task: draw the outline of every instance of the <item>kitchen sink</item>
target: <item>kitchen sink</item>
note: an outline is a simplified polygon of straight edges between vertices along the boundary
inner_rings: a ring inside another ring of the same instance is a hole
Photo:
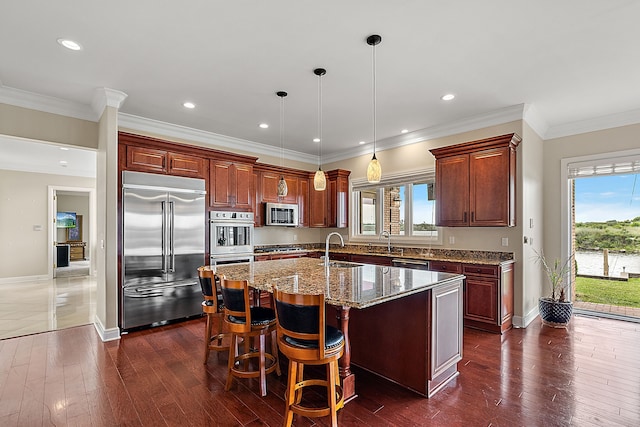
[[[330,261],[329,263],[329,267],[344,268],[353,268],[362,266],[364,264],[350,262],[342,261]],[[324,266],[324,262],[319,264],[320,265]]]

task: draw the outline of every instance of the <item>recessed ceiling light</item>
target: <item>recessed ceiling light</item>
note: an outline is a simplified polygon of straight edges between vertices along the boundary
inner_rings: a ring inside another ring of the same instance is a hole
[[[318,138],[314,138],[313,141],[314,142],[318,143],[319,141],[320,143],[320,139]]]
[[[406,129],[402,129],[401,132],[403,134],[410,132]]]
[[[442,100],[446,101],[453,100],[455,97],[455,95],[451,94],[446,94],[441,97]]]
[[[59,147],[60,150],[64,151],[68,151],[70,149],[66,147]]]
[[[195,108],[195,104],[191,102],[184,102],[183,105],[184,107],[189,109],[193,109]]]
[[[71,50],[78,51],[82,49],[81,45],[76,42],[72,40],[60,38],[56,41],[62,46]]]
[[[269,125],[265,123],[262,123],[258,126],[263,129],[267,129],[269,126]]]
[[[367,142],[364,141],[359,141],[359,145],[363,145]]]

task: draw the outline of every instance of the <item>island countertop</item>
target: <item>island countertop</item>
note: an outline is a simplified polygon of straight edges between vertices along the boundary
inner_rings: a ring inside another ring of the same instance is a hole
[[[285,291],[306,294],[325,294],[326,302],[331,305],[364,308],[420,292],[461,279],[462,275],[422,270],[415,270],[395,267],[350,263],[339,263],[326,269],[318,258],[297,258],[293,259],[270,260],[247,263],[220,265],[216,266],[216,273],[230,280],[248,280],[251,287],[272,293],[274,285]]]

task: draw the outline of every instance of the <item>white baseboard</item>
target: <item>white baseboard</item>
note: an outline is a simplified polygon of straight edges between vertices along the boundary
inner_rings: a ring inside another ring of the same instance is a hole
[[[105,329],[100,319],[96,316],[94,320],[94,326],[102,341],[105,342],[120,339],[121,337],[119,328]]]
[[[539,313],[538,306],[537,305],[529,311],[524,317],[520,316],[514,316],[512,321],[515,328],[525,328],[534,320],[538,317]]]
[[[37,275],[33,276],[24,276],[4,278],[0,278],[0,284],[13,283],[18,283],[31,282],[38,281],[49,280],[49,276],[47,275]]]

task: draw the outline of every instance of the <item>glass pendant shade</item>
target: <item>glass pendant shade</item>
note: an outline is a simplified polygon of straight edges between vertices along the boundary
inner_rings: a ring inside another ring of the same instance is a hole
[[[326,188],[326,177],[324,171],[323,171],[319,168],[316,172],[314,178],[314,189],[317,191],[324,191]]]
[[[374,155],[369,164],[367,170],[367,179],[369,183],[379,183],[381,179],[381,166],[379,162],[374,153]]]
[[[288,187],[286,182],[283,176],[281,176],[277,186],[277,196],[282,197],[283,197],[287,196],[288,192]]]

